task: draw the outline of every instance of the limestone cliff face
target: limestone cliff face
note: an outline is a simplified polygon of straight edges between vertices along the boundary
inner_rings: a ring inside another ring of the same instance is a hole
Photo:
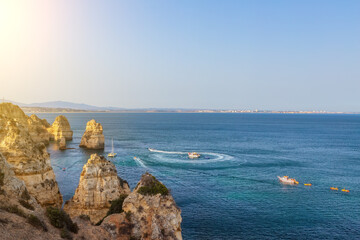
[[[73,135],[73,131],[72,131],[69,123],[66,117],[62,115],[58,116],[57,116],[55,120],[51,126],[47,129],[50,135],[50,140],[54,140],[57,141],[61,139],[63,137],[65,137],[66,140],[72,140]]]
[[[59,191],[58,185],[55,178],[55,175],[51,166],[49,156],[44,143],[41,139],[41,137],[34,137],[33,128],[30,123],[32,122],[30,118],[24,114],[19,107],[9,103],[0,104],[0,151],[11,166],[17,178],[23,180],[30,194],[42,205],[56,205],[61,206],[62,202],[62,197]]]
[[[96,122],[93,118],[92,120],[91,120],[87,123],[85,133],[84,133],[79,146],[82,147],[90,149],[104,149],[104,141],[103,128],[101,124]]]
[[[80,178],[79,184],[72,199],[66,202],[64,209],[71,217],[79,216],[83,214],[88,215],[92,223],[96,223],[105,217],[111,205],[110,202],[120,197],[121,194],[129,194],[130,190],[127,182],[118,177],[115,165],[103,157],[93,153],[90,158],[83,168]]]
[[[182,220],[181,215],[181,211],[177,206],[172,196],[163,185],[150,174],[146,173],[142,177],[134,191],[124,200],[123,207],[124,212],[127,212],[130,217],[130,221],[133,225],[132,236],[138,239],[182,239],[181,230],[181,224]],[[152,194],[155,192],[153,188],[159,189],[158,186],[162,187],[167,191],[162,191],[163,193]]]
[[[31,136],[35,142],[42,142],[47,145],[48,144],[49,144],[50,135],[47,129],[50,125],[49,124],[45,119],[41,119],[36,116],[36,115],[32,114],[28,120],[29,127],[29,131]]]

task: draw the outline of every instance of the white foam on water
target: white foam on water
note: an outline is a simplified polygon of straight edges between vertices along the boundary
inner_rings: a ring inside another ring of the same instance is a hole
[[[161,153],[170,154],[186,154],[189,152],[181,152],[169,151],[165,151],[153,149],[148,151],[153,152]]]
[[[219,162],[232,160],[233,158],[234,157],[224,154],[214,153],[204,152],[200,152],[201,157],[196,159],[185,159],[169,158],[164,155],[160,154],[154,154],[154,159],[157,160],[164,162],[171,163],[176,163],[195,164],[205,164]],[[209,159],[203,158],[207,156],[213,156],[214,158]]]
[[[134,157],[135,162],[140,166],[144,168],[148,168],[149,169],[140,158],[136,157],[135,159]]]

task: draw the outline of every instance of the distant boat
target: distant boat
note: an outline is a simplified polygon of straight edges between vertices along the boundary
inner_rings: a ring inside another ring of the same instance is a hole
[[[148,148],[148,150],[152,152],[156,151],[156,150],[152,148]]]
[[[330,187],[331,191],[332,190],[338,191],[338,188],[336,187]]]
[[[199,156],[201,155],[195,152],[189,152],[188,154],[189,158],[193,159],[201,157]]]
[[[114,153],[114,149],[113,138],[112,140],[112,152],[108,154],[108,157],[112,157],[112,158],[116,156],[117,154],[118,153]]]
[[[66,168],[61,169],[64,171],[66,171]]]

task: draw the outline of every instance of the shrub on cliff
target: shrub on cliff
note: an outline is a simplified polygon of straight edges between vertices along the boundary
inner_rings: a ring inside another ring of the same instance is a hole
[[[10,205],[8,206],[0,206],[0,210],[1,209],[10,213],[12,213],[24,218],[28,217],[27,216],[24,212],[24,211],[20,209],[15,205]]]
[[[143,195],[155,195],[159,193],[164,196],[167,195],[168,195],[169,191],[164,185],[153,176],[149,175],[150,176],[146,176],[142,179],[144,179],[144,186],[142,186],[138,189],[138,193],[142,194]]]
[[[70,231],[74,233],[76,233],[78,232],[78,228],[77,224],[73,222],[68,214],[62,210],[54,207],[48,207],[46,210],[46,214],[49,219],[51,224],[55,227],[57,228],[61,228],[65,227]]]
[[[49,231],[48,230],[47,227],[44,222],[43,222],[37,217],[33,215],[29,215],[27,218],[29,224],[30,224],[35,227],[39,229],[41,229],[45,232]]]
[[[2,186],[4,185],[4,173],[0,171],[0,189],[1,187]]]
[[[123,212],[122,206],[125,199],[128,195],[126,194],[121,194],[119,198],[111,202],[111,206],[107,214],[107,216],[111,215],[112,214],[119,213]]]
[[[30,204],[26,201],[22,199],[20,199],[19,202],[22,206],[28,209],[33,211],[34,210],[36,209]]]

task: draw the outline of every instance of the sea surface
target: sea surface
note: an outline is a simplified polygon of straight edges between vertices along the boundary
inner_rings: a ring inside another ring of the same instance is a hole
[[[131,188],[135,187],[142,174],[147,171],[153,174],[169,188],[177,204],[182,210],[182,233],[184,239],[360,239],[360,115],[348,115],[254,114],[211,114],[123,113],[66,113],[74,133],[74,139],[67,145],[76,149],[59,151],[56,144],[49,145],[51,160],[61,192],[65,201],[72,197],[77,186],[82,168],[92,153],[106,154],[111,151],[111,138],[118,156],[113,161],[117,168],[119,176],[128,181]],[[87,122],[94,118],[103,125],[106,143],[105,151],[91,151],[77,148]],[[285,175],[296,178],[301,184],[295,186],[288,186],[280,184],[276,177]],[[196,160],[187,159],[187,151],[195,151],[201,153],[201,158]],[[37,114],[52,123],[58,114]],[[350,189],[350,193],[340,192],[342,188]],[[338,187],[340,191],[331,191],[329,187]],[[156,152],[147,151],[149,147],[160,151]],[[312,183],[312,186],[304,186],[304,183]]]

